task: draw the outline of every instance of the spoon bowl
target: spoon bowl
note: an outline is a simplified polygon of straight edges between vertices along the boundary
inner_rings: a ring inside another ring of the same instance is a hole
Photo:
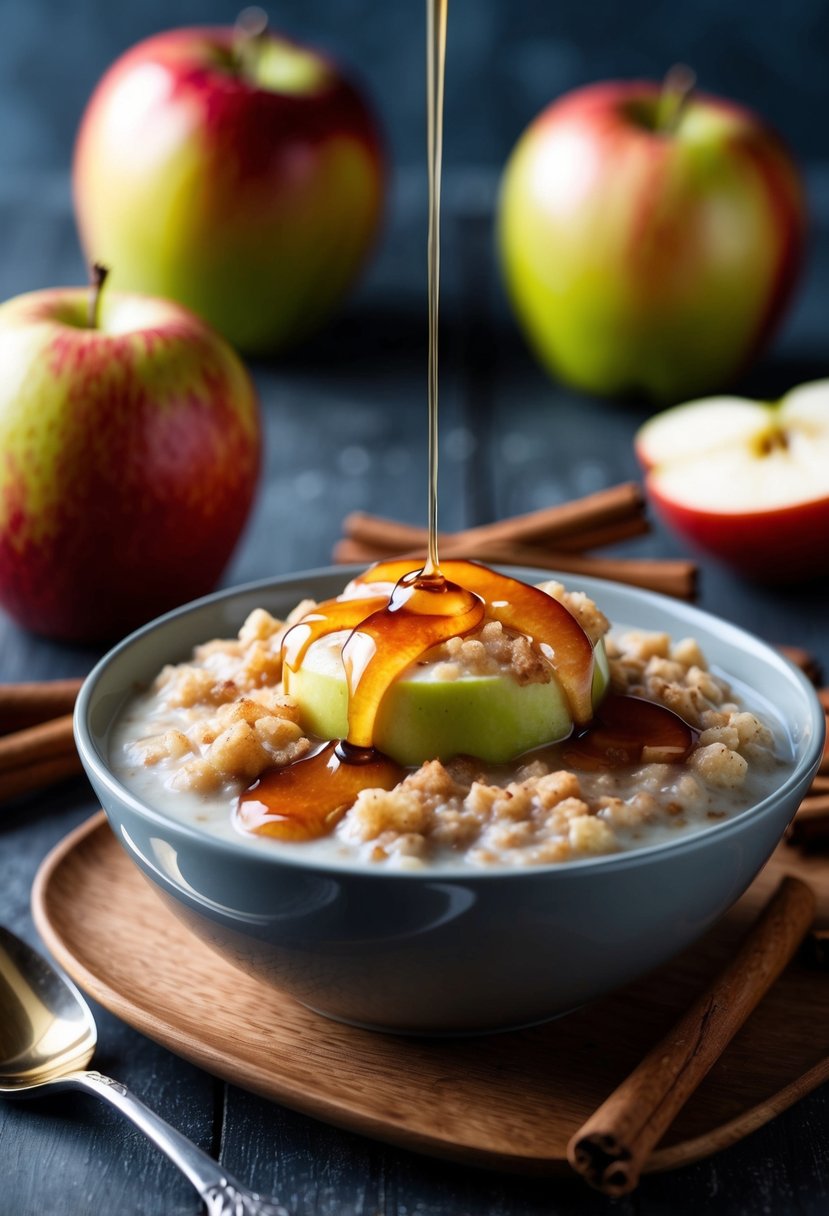
[[[289,1216],[285,1208],[248,1190],[214,1161],[131,1094],[124,1085],[85,1067],[91,1061],[97,1041],[97,1030],[91,1010],[77,988],[36,951],[0,925],[0,1096],[8,1098],[36,1097],[58,1088],[77,1088],[103,1098],[125,1115],[183,1171],[201,1196],[209,1216]]]
[[[70,981],[57,973],[41,956],[0,925],[0,1094],[21,1095],[65,1074],[84,1068],[92,1058],[97,1042],[97,1030],[91,1011],[80,993]]]

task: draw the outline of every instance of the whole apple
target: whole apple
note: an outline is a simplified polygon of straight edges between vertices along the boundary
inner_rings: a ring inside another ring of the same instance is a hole
[[[385,183],[384,160],[377,128],[365,101],[328,58],[260,30],[254,35],[229,28],[191,28],[163,33],[140,43],[115,62],[96,88],[83,118],[76,145],[73,170],[75,206],[82,243],[88,255],[112,266],[114,287],[174,299],[193,309],[243,351],[265,353],[285,347],[321,324],[352,284],[375,238],[381,214]]]
[[[499,246],[506,284],[518,317],[539,358],[565,382],[597,394],[642,393],[656,399],[675,400],[722,388],[750,362],[772,333],[789,298],[802,257],[805,225],[803,194],[797,170],[777,136],[752,112],[727,100],[689,91],[673,102],[672,87],[645,82],[614,82],[584,87],[557,100],[531,124],[515,148],[503,175],[498,216]]]
[[[112,638],[177,605],[212,590],[230,556],[251,507],[259,469],[260,433],[257,399],[248,374],[228,344],[193,314],[165,300],[104,292],[98,315],[88,316],[88,292],[71,288],[33,292],[0,306],[0,602],[24,627],[57,639],[88,642]]]
[[[646,487],[652,502],[667,524],[694,546],[708,552],[742,574],[769,583],[829,575],[829,379],[801,386],[773,404],[734,397],[720,397],[686,403],[658,414],[640,429],[634,442],[637,455],[646,472]]]

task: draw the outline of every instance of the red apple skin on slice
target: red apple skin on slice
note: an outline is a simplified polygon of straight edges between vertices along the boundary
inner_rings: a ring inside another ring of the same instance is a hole
[[[641,428],[635,440],[635,451],[646,472],[646,488],[653,505],[666,524],[691,545],[718,558],[744,576],[763,582],[786,582],[824,576],[829,572],[829,380],[797,387],[777,403],[754,402],[737,398],[716,398],[688,403],[656,416]]]
[[[744,576],[760,582],[791,582],[825,576],[829,571],[829,498],[780,510],[724,516],[685,508],[663,496],[655,483],[649,481],[648,490],[655,508],[670,528],[687,539],[691,545],[714,556]]]

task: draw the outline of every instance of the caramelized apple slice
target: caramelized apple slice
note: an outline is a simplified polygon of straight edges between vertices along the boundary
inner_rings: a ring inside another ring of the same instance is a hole
[[[573,727],[567,703],[558,680],[520,684],[509,671],[479,676],[466,673],[453,680],[439,678],[439,665],[419,660],[392,683],[380,704],[374,728],[374,746],[401,764],[414,767],[437,757],[445,762],[460,754],[473,756],[485,763],[501,764],[537,747],[569,736]],[[291,694],[299,705],[303,730],[320,738],[344,738],[348,732],[348,692],[341,652],[345,637],[341,632],[319,641],[308,652],[298,670],[291,675]]]
[[[576,769],[593,771],[643,763],[680,763],[687,759],[697,739],[697,732],[678,715],[668,708],[641,698],[611,693],[598,707],[593,723],[565,747],[564,756],[566,764]]]
[[[482,622],[485,610],[483,600],[470,590],[441,578],[430,585],[419,579],[417,573],[402,578],[393,591],[387,607],[376,612],[358,625],[347,640],[342,653],[349,690],[348,725],[348,743],[367,748],[372,747],[375,722],[381,701],[395,680],[423,653],[449,638],[470,632]]]
[[[290,692],[290,675],[298,670],[311,644],[319,638],[336,631],[354,628],[369,616],[386,605],[389,596],[380,594],[369,597],[355,598],[345,601],[338,598],[321,603],[304,616],[286,632],[282,642],[282,653],[284,668],[283,682],[286,692]]]
[[[577,619],[558,601],[543,591],[474,562],[449,559],[440,566],[444,575],[481,598],[487,603],[489,615],[511,630],[528,635],[554,668],[567,698],[572,716],[577,725],[584,725],[592,719],[593,646]],[[377,563],[351,583],[345,594],[355,594],[357,589],[366,585],[383,587],[410,572],[412,563],[410,558]]]

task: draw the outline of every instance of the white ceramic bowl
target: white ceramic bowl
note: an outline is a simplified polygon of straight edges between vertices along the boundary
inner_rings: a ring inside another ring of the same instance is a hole
[[[361,863],[348,868],[309,861],[301,846],[266,849],[245,840],[220,841],[152,809],[114,777],[107,757],[112,724],[136,686],[149,682],[165,663],[184,660],[199,641],[232,636],[256,605],[282,617],[302,598],[322,599],[336,594],[355,571],[339,567],[268,581],[212,595],[168,614],[131,635],[99,662],[83,686],[76,707],[76,739],[86,771],[125,850],[181,918],[220,954],[329,1016],[376,1029],[421,1033],[466,1033],[526,1025],[560,1014],[624,984],[678,952],[707,930],[743,892],[770,855],[809,785],[822,753],[825,718],[812,688],[798,670],[758,639],[689,605],[631,587],[585,578],[578,582],[615,623],[697,638],[711,663],[756,692],[771,707],[790,734],[795,759],[777,789],[752,808],[696,834],[633,852],[517,870],[455,868],[393,873]],[[510,568],[509,573],[531,582],[551,577],[549,572]]]

